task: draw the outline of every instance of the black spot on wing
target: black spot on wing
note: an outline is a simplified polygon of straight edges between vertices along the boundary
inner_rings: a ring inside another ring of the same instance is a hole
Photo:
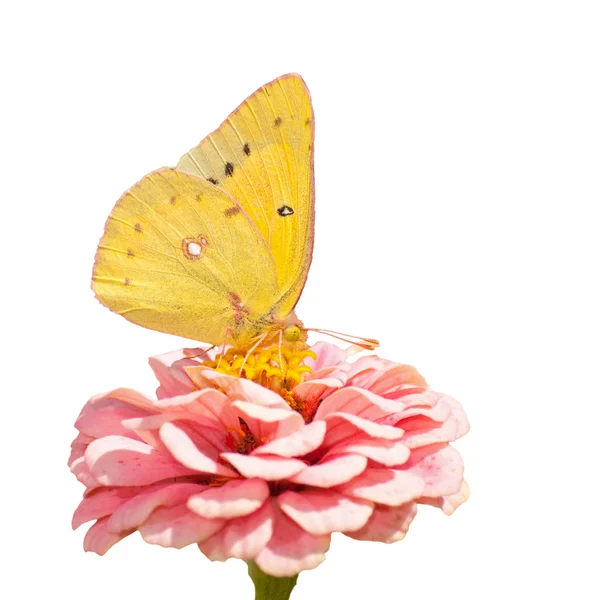
[[[274,125],[275,127],[279,127],[280,126],[282,122],[282,118],[278,116],[274,121]]]
[[[225,175],[230,177],[233,175],[234,171],[234,167],[233,163],[229,162],[228,161],[225,165]]]
[[[289,206],[287,205],[283,205],[277,209],[278,214],[283,217],[293,215],[295,211]]]
[[[217,185],[219,183],[218,180],[213,177],[210,177],[209,176],[208,181],[214,185]]]
[[[248,143],[245,143],[243,147],[243,151],[248,157],[250,154],[250,148]]]

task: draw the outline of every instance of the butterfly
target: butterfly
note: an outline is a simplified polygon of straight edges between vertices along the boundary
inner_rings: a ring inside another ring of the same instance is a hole
[[[277,336],[289,342],[306,341],[307,331],[293,310],[304,287],[312,257],[314,234],[314,117],[310,94],[301,76],[289,73],[257,89],[221,125],[181,158],[175,168],[162,168],[147,175],[122,195],[109,216],[97,250],[91,285],[100,302],[132,322],[151,329],[215,345],[227,343],[244,350]]]

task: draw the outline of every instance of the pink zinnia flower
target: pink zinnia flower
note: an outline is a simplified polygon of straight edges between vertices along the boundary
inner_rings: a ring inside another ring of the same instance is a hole
[[[458,401],[429,389],[415,368],[368,355],[348,363],[344,351],[330,344],[318,343],[300,356],[286,355],[288,385],[282,385],[281,372],[266,356],[251,356],[243,367],[247,380],[211,368],[186,350],[153,358],[149,361],[160,383],[157,401],[125,388],[91,398],[75,422],[79,433],[72,445],[69,467],[87,489],[73,517],[73,527],[96,520],[85,537],[84,549],[100,554],[137,529],[146,542],[178,548],[195,543],[208,558],[221,561],[233,557],[255,562],[262,571],[274,577],[289,577],[322,563],[333,532],[341,532],[353,538],[391,543],[404,537],[420,503],[435,505],[449,515],[469,497],[460,454],[448,444],[468,432],[468,421]],[[230,372],[241,367],[237,359],[223,364]]]

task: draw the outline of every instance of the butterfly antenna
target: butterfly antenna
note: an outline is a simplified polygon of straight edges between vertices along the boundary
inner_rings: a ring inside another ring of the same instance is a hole
[[[352,335],[324,329],[312,328],[306,328],[305,331],[310,331],[327,335],[340,340],[360,347],[366,350],[373,350],[379,347],[379,341],[375,339]]]

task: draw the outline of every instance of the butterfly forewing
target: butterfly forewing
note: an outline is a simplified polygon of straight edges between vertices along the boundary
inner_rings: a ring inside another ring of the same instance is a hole
[[[277,270],[277,298],[274,308],[279,317],[285,316],[297,302],[305,282],[311,259],[314,231],[314,199],[313,154],[314,121],[310,95],[302,79],[296,75],[286,75],[262,87],[239,106],[218,129],[208,136],[196,147],[182,157],[175,169],[208,179],[231,195],[247,213],[258,228],[272,252]]]

